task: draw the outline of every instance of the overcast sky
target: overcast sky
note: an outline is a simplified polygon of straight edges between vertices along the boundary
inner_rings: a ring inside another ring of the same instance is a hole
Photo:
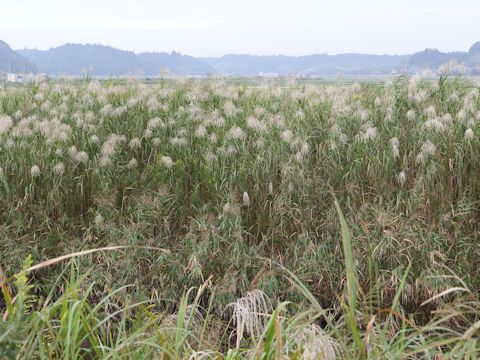
[[[330,54],[349,52],[399,54],[411,53],[431,46],[443,51],[466,50],[476,41],[480,41],[480,0],[248,0],[173,0],[169,1],[139,0],[132,1],[116,0],[0,0],[0,38],[16,49],[27,47],[45,49],[69,42],[82,43],[99,43],[137,52],[147,51],[178,52],[198,56],[217,56],[229,53],[275,54],[300,55],[326,52]]]

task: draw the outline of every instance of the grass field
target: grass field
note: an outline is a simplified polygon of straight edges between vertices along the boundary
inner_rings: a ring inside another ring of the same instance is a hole
[[[282,80],[167,80],[150,83],[108,80],[56,81],[0,89],[0,275],[0,358],[81,359],[103,358],[126,359],[228,359],[477,358],[480,348],[480,102],[478,81],[466,78],[442,76],[432,79],[402,77],[373,82]]]

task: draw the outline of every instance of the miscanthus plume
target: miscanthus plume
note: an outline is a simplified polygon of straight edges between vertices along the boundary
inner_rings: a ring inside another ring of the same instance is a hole
[[[55,176],[60,177],[64,174],[65,170],[65,167],[63,163],[62,162],[58,162],[53,168],[53,172]]]
[[[12,126],[13,124],[11,117],[3,115],[0,115],[0,134],[6,133]]]
[[[130,140],[129,145],[130,149],[134,150],[137,149],[141,148],[141,140],[137,137],[135,137]]]
[[[390,139],[390,143],[391,145],[393,158],[395,159],[399,157],[399,141],[397,137],[393,137],[395,138]]]
[[[464,136],[467,141],[471,141],[474,137],[474,131],[470,128],[468,128],[465,132]]]
[[[37,165],[33,165],[30,170],[30,172],[31,176],[35,178],[36,177],[40,176],[41,170],[40,172],[40,167]]]
[[[226,137],[229,139],[234,140],[242,140],[245,138],[245,134],[243,130],[239,127],[237,126],[233,126],[227,133]]]
[[[248,192],[243,192],[242,200],[243,206],[248,207],[250,206],[250,198]]]
[[[172,159],[168,156],[162,156],[161,159],[162,164],[167,168],[170,169],[173,165],[174,164]]]
[[[436,151],[436,147],[430,140],[426,140],[422,145],[419,153],[417,154],[416,161],[417,164],[421,164],[424,163],[427,158],[432,156],[434,155]]]

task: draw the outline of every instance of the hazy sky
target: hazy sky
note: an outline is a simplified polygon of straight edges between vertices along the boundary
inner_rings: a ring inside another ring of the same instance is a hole
[[[229,53],[277,54],[300,55],[326,52],[330,54],[349,52],[401,54],[422,50],[427,47],[434,47],[443,51],[466,50],[476,41],[480,41],[480,0],[288,0],[173,0],[169,1],[139,0],[134,1],[114,0],[0,0],[0,38],[16,49],[25,47],[44,49],[57,46],[67,42],[84,43],[99,43],[137,52],[150,51],[178,52],[198,56],[216,56]]]

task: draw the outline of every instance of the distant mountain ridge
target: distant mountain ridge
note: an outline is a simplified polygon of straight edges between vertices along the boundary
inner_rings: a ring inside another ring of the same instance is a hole
[[[307,76],[315,76],[334,75],[340,73],[346,75],[390,75],[394,73],[415,73],[427,69],[437,72],[441,65],[453,60],[466,65],[467,71],[471,74],[480,75],[480,42],[476,42],[467,52],[457,52],[443,53],[436,49],[429,49],[409,55],[394,55],[342,54],[334,55],[318,54],[294,57],[279,55],[268,56],[248,55],[239,55],[231,54],[220,57],[206,57],[201,59],[222,73],[237,76],[254,76],[260,73],[275,73],[279,75],[287,75],[291,73]]]
[[[5,72],[18,72],[33,73],[37,73],[38,71],[37,67],[30,61],[26,59],[17,52],[11,49],[9,45],[0,39],[0,73]]]
[[[161,71],[167,69],[176,75],[205,74],[211,73],[215,70],[204,62],[193,57],[174,52],[170,54],[164,53],[144,53],[136,54],[131,51],[120,50],[109,46],[89,44],[85,45],[68,43],[64,45],[46,50],[38,50],[24,49],[17,52],[37,65],[40,71],[54,76],[63,75],[77,75],[88,74],[96,76],[112,76],[129,75],[156,76],[160,75]]]
[[[459,63],[465,64],[472,74],[480,74],[480,41],[473,44],[470,48],[468,52],[461,52],[459,51],[455,52],[443,53],[435,49],[425,49],[424,51],[418,52],[410,56],[409,63],[412,66],[420,68],[427,68],[436,69],[448,61],[455,60]]]
[[[460,51],[445,53],[435,49],[427,49],[413,54],[402,55],[340,54],[336,55],[318,54],[301,56],[230,54],[219,57],[194,57],[178,53],[148,52],[137,54],[133,52],[96,44],[76,44],[70,43],[46,50],[23,49],[15,52],[5,43],[0,41],[0,72],[5,71],[5,61],[2,62],[2,52],[16,57],[15,66],[10,70],[14,71],[41,72],[52,76],[69,75],[78,76],[84,74],[95,76],[123,76],[128,75],[152,77],[159,76],[164,70],[177,75],[206,75],[218,73],[232,76],[285,75],[292,73],[302,76],[355,75],[391,75],[397,73],[416,73],[428,68],[435,73],[442,64],[454,60],[465,65],[469,74],[480,75],[480,42],[475,42],[467,52]]]
[[[254,76],[260,73],[275,73],[281,75],[287,75],[290,73],[294,73],[298,75],[309,76],[329,75],[341,73],[347,75],[359,75],[363,74],[378,75],[387,75],[396,70],[401,70],[402,66],[408,66],[409,55],[376,55],[354,54],[344,54],[336,55],[318,54],[295,57],[291,56],[276,55],[272,56],[238,55],[229,54],[219,58],[201,58],[207,63],[220,72],[236,76]]]

